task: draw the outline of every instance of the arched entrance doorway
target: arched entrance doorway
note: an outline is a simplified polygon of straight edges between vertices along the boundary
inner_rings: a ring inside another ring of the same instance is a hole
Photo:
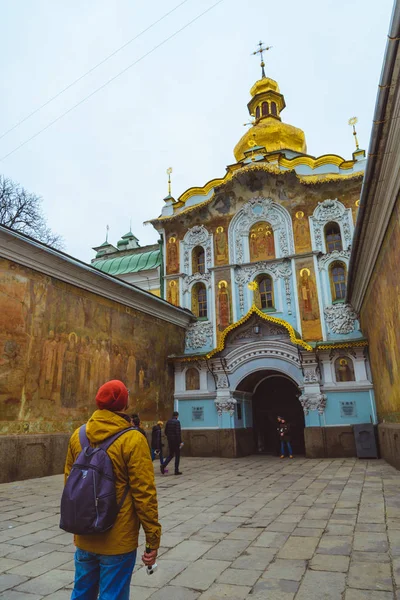
[[[289,377],[283,373],[263,370],[248,375],[238,384],[237,391],[248,392],[252,393],[252,407],[253,427],[255,439],[255,446],[258,452],[275,455],[279,454],[279,437],[277,433],[277,416],[283,416],[291,425],[291,432],[293,451],[297,455],[305,453],[304,436],[304,429],[305,425],[303,409],[298,399],[300,392],[296,383]]]

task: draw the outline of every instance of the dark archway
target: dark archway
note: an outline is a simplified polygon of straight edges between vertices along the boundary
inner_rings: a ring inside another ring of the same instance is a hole
[[[304,454],[305,450],[304,437],[304,429],[305,425],[303,409],[298,399],[300,392],[296,383],[290,378],[284,374],[276,371],[258,371],[251,374],[239,383],[237,390],[253,393],[252,403],[253,427],[255,438],[255,447],[259,453],[279,455],[279,437],[277,431],[277,416],[283,416],[291,425],[291,432],[293,451],[295,455]]]

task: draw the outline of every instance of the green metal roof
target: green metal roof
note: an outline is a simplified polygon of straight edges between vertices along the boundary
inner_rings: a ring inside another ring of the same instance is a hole
[[[160,250],[154,250],[149,252],[132,254],[121,257],[111,258],[93,262],[92,265],[97,269],[105,273],[116,276],[124,274],[133,273],[153,269],[159,267],[161,264],[161,254]]]

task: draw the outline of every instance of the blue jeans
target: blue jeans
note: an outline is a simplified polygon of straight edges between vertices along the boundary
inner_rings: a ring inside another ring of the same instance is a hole
[[[282,440],[281,443],[281,455],[285,455],[285,445],[286,443],[289,453],[289,455],[291,455],[293,454],[291,444],[289,441],[286,442]]]
[[[75,577],[74,588],[71,596],[71,600],[111,600],[129,600],[129,591],[132,574],[135,564],[137,551],[116,555],[104,555],[88,552],[77,548],[75,554]]]

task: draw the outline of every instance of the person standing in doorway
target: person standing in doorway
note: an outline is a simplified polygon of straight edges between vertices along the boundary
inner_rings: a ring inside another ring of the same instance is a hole
[[[280,440],[281,454],[280,458],[282,459],[285,458],[285,443],[288,450],[290,460],[293,456],[291,441],[290,428],[290,424],[282,417],[278,416],[277,418],[278,424],[278,428],[277,428]]]
[[[178,419],[179,413],[175,411],[172,416],[172,418],[167,421],[165,429],[165,434],[168,440],[169,454],[164,463],[160,465],[161,474],[164,474],[166,467],[175,455],[175,475],[179,475],[183,474],[179,471],[180,455],[180,451],[183,445],[181,435],[181,426]]]

